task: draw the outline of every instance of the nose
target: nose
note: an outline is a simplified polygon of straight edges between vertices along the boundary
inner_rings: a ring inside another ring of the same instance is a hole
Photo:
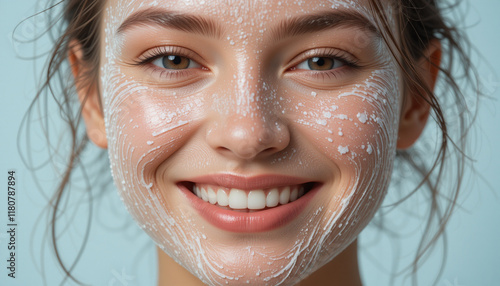
[[[290,135],[286,120],[277,108],[278,104],[272,101],[278,92],[266,84],[259,81],[264,77],[259,69],[243,64],[237,65],[236,80],[231,82],[230,86],[234,88],[232,94],[227,94],[223,101],[226,108],[219,109],[207,133],[207,143],[218,153],[230,159],[239,159],[249,160],[272,155],[285,149],[290,144]]]
[[[290,144],[290,135],[286,119],[279,110],[279,105],[272,101],[276,98],[277,90],[272,88],[273,84],[266,83],[261,79],[266,78],[258,63],[246,59],[242,61],[237,60],[235,65],[226,70],[225,76],[221,77],[232,92],[226,95],[218,102],[223,102],[224,108],[219,109],[207,130],[207,143],[213,150],[229,159],[240,160],[251,160],[273,155],[285,149]]]
[[[222,122],[215,123],[212,128],[207,131],[207,142],[215,151],[224,156],[231,159],[242,159],[247,160],[270,156],[283,150],[289,145],[290,140],[290,136],[288,128],[276,118],[272,120],[267,116],[260,114],[253,113],[244,115],[238,114],[233,114],[229,116]]]

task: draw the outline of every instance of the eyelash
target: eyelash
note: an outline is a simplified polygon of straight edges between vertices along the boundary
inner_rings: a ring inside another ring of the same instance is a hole
[[[358,64],[359,60],[346,52],[331,48],[321,48],[307,51],[296,57],[292,62],[296,62],[297,63],[286,71],[295,72],[304,72],[301,70],[297,69],[297,66],[310,59],[315,57],[324,58],[330,58],[342,62],[344,66],[323,71],[315,70],[307,70],[312,78],[322,80],[336,78],[347,70],[358,69],[362,67]],[[161,68],[151,63],[158,59],[170,55],[174,55],[187,58],[199,64],[199,63],[192,58],[197,56],[194,52],[175,46],[168,47],[164,46],[159,46],[149,50],[138,58],[133,64],[146,67],[153,70],[153,72],[158,72],[160,78],[164,78],[173,79],[189,75],[191,68],[178,70]],[[202,70],[209,70],[204,67],[200,64]]]
[[[292,62],[296,62],[293,67],[289,68],[288,71],[295,72],[304,72],[296,67],[308,60],[315,57],[324,58],[330,58],[334,60],[340,61],[344,66],[323,71],[307,70],[307,71],[313,78],[322,80],[329,79],[332,77],[336,78],[345,72],[362,68],[362,66],[358,64],[359,60],[346,52],[342,51],[332,48],[321,48],[307,51],[295,58]]]
[[[143,66],[147,68],[159,73],[159,77],[162,78],[174,79],[180,77],[187,76],[192,68],[176,70],[170,69],[161,68],[151,63],[158,59],[170,55],[174,55],[187,58],[199,64],[203,70],[208,70],[192,58],[196,57],[195,53],[191,51],[183,49],[179,47],[175,46],[168,47],[164,46],[159,46],[153,48],[149,50],[144,54],[139,57],[133,64],[139,66]]]

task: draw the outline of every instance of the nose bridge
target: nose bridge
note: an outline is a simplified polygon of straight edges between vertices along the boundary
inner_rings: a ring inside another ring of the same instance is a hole
[[[227,90],[231,94],[226,94],[227,112],[218,114],[217,124],[212,125],[213,128],[208,132],[207,137],[209,145],[219,153],[229,157],[245,159],[251,159],[262,154],[270,155],[284,149],[289,143],[289,135],[288,130],[269,100],[268,89],[263,79],[262,73],[256,65],[252,65],[248,62],[240,62],[233,73],[231,83]]]
[[[249,127],[252,134],[267,137],[266,132],[274,128],[278,119],[278,115],[275,111],[272,102],[270,91],[264,79],[264,71],[260,69],[257,59],[252,61],[248,59],[239,61],[233,75],[234,82],[230,85],[234,88],[230,97],[234,98],[233,106],[230,109],[226,123],[230,125],[237,122],[243,126]]]
[[[239,62],[236,70],[234,74],[236,75],[233,94],[235,98],[235,109],[236,113],[243,115],[251,114],[263,109],[267,106],[262,106],[263,80],[262,72],[256,63],[249,61],[242,61],[244,62]]]

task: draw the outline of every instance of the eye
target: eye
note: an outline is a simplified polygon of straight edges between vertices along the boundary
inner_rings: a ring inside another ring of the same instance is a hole
[[[312,57],[300,63],[296,66],[296,69],[312,70],[317,71],[325,71],[334,69],[339,68],[347,64],[344,63],[344,62],[338,59],[330,57]]]
[[[363,71],[364,65],[360,65],[357,57],[347,51],[331,47],[326,47],[322,48],[317,48],[305,51],[299,54],[294,58],[289,61],[289,64],[283,75],[290,78],[303,85],[318,89],[335,89],[347,82],[352,80]]]
[[[153,64],[161,68],[172,70],[182,70],[192,68],[198,68],[202,66],[189,58],[183,56],[177,55],[165,55],[157,58],[151,62]]]

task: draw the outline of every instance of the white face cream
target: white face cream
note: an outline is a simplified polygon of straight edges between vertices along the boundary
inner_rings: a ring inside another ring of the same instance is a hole
[[[104,18],[101,82],[110,160],[114,180],[124,204],[142,229],[174,260],[208,285],[291,285],[300,281],[331,260],[351,243],[370,220],[384,198],[390,178],[395,154],[401,93],[398,71],[375,27],[375,20],[364,1],[201,1],[124,1],[112,0],[107,3]]]

